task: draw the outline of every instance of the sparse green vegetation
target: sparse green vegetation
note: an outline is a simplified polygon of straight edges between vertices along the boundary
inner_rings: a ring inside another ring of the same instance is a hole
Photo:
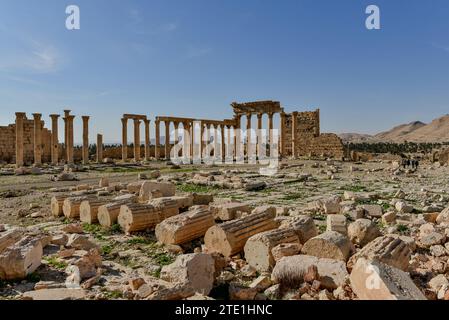
[[[398,224],[396,228],[398,232],[403,233],[407,233],[409,231],[409,227],[405,225],[401,224]]]
[[[304,195],[303,194],[298,192],[293,192],[295,193],[288,193],[280,199],[288,201],[295,200],[303,198]]]
[[[206,186],[191,184],[180,184],[178,185],[177,186],[177,190],[181,192],[196,193],[212,193],[215,191],[223,189],[217,186]]]
[[[48,265],[59,270],[65,270],[67,267],[68,266],[66,262],[59,259],[53,256],[49,256],[44,258]]]
[[[365,186],[361,185],[347,185],[342,187],[342,190],[354,192],[367,192],[368,190]]]

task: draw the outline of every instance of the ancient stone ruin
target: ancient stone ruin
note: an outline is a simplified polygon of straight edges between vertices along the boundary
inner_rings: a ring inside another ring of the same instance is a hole
[[[169,158],[173,147],[182,140],[182,151],[178,154],[191,162],[195,154],[199,154],[200,159],[207,154],[219,159],[231,161],[253,157],[259,159],[263,156],[280,157],[325,157],[340,158],[344,157],[344,148],[340,139],[334,134],[321,134],[320,129],[320,117],[319,110],[312,112],[299,112],[285,113],[279,102],[273,101],[259,101],[246,103],[231,103],[234,113],[233,119],[217,120],[156,116],[154,121],[155,131],[154,145],[151,143],[150,130],[151,121],[144,115],[124,114],[122,118],[122,142],[121,151],[103,149],[103,135],[98,135],[96,162],[101,163],[105,157],[127,162],[131,153],[135,162]],[[39,167],[43,162],[56,164],[61,161],[70,164],[80,161],[85,165],[90,162],[89,145],[89,116],[82,116],[83,129],[82,148],[74,148],[74,117],[69,110],[64,110],[64,142],[58,143],[58,114],[51,114],[51,129],[46,128],[41,114],[33,114],[33,120],[28,120],[25,113],[16,112],[16,123],[5,127],[0,127],[0,160],[9,163],[15,163],[17,167],[32,164]],[[134,127],[134,137],[131,150],[128,141],[128,123],[131,119]],[[140,126],[143,121],[145,131],[143,147],[141,143]],[[257,117],[257,128],[250,127],[253,114]],[[164,125],[164,141],[161,141],[161,124]],[[273,137],[273,131],[279,127],[279,134]],[[275,114],[279,114],[279,122],[275,123]],[[267,117],[267,126],[263,124],[263,116]],[[242,118],[246,118],[246,125],[242,126]],[[208,151],[208,144],[212,145]]]

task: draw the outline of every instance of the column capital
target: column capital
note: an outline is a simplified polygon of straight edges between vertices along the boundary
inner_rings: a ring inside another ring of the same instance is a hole
[[[61,116],[58,114],[50,114],[50,116],[49,114],[50,118],[55,119],[57,119]]]
[[[252,113],[246,113],[246,117],[249,118],[253,117],[252,116]]]
[[[267,114],[269,118],[272,118],[274,115],[274,113],[272,112],[268,112]]]
[[[16,117],[21,118],[25,117],[26,113],[24,112],[17,112],[15,113]]]
[[[263,113],[258,113],[257,116],[258,119],[261,119],[263,117]]]
[[[298,115],[298,111],[294,111],[293,113],[292,111],[292,116],[297,117]]]
[[[147,119],[145,119],[144,122],[146,124],[150,124],[151,120]]]
[[[68,115],[66,118],[69,120],[72,120],[76,117],[73,115]]]
[[[82,116],[82,118],[85,122],[86,121],[90,119],[90,116]]]
[[[36,120],[40,120],[40,119],[42,116],[42,114],[40,113],[34,113],[32,114],[34,119]]]

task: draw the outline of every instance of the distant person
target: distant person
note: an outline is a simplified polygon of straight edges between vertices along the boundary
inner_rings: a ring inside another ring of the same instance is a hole
[[[402,158],[401,163],[401,164],[404,170],[406,167],[407,162],[405,158]]]

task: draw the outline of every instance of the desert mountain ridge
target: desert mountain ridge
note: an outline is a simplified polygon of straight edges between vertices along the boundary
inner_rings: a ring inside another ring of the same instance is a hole
[[[357,133],[343,133],[339,134],[340,138],[345,142],[352,142],[356,143],[367,142],[390,142],[401,143],[405,141],[414,142],[449,142],[449,114],[448,114],[436,119],[429,123],[425,123],[420,121],[414,121],[407,124],[403,124],[396,126],[389,130],[373,135]]]

